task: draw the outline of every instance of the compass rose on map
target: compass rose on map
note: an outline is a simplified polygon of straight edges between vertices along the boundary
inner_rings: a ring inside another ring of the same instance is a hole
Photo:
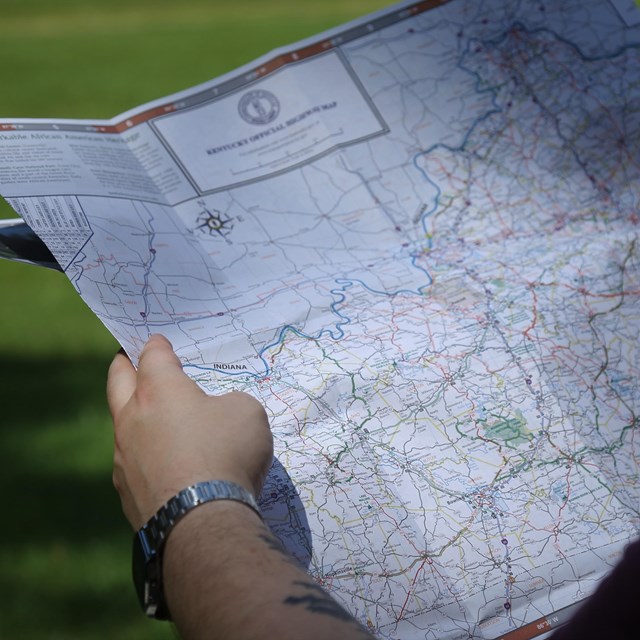
[[[203,233],[207,233],[211,236],[219,235],[221,237],[226,237],[228,233],[233,228],[232,219],[228,217],[224,218],[222,213],[214,209],[212,210],[203,209],[196,219],[196,229],[199,229]]]

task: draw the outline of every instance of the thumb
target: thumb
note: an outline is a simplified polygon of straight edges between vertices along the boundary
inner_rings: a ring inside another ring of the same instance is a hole
[[[107,380],[107,398],[108,404],[111,414],[114,419],[128,402],[135,390],[136,386],[136,371],[133,365],[127,356],[123,352],[118,352],[109,368]]]

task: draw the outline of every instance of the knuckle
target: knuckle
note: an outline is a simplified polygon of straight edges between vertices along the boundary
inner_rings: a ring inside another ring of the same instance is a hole
[[[266,419],[266,411],[262,403],[253,396],[245,392],[239,391],[232,391],[227,395],[231,396],[234,402],[242,403],[243,406],[246,411],[252,413],[256,416],[264,416]]]
[[[155,407],[161,399],[158,395],[153,385],[148,383],[144,380],[140,380],[133,394],[135,404],[137,407],[140,414],[146,413],[151,409]]]

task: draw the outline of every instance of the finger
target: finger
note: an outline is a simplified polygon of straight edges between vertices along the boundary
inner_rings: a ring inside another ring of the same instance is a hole
[[[138,364],[138,370],[140,374],[147,375],[152,375],[159,367],[161,371],[170,370],[182,369],[181,363],[175,353],[169,340],[160,334],[154,334],[150,336],[141,353]]]
[[[129,401],[136,387],[137,376],[135,369],[127,356],[120,352],[116,355],[109,368],[107,382],[107,398],[112,417],[115,417]]]
[[[150,338],[143,349],[138,364],[138,384],[146,387],[160,385],[166,388],[172,388],[168,385],[181,385],[186,381],[191,384],[190,380],[183,371],[181,362],[173,350],[171,343],[163,336],[159,334],[154,334]]]

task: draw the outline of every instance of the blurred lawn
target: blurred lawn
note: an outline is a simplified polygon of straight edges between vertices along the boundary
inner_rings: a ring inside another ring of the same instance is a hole
[[[130,531],[120,512],[119,501],[111,484],[111,429],[103,393],[106,368],[118,345],[77,296],[62,274],[0,260],[0,384],[2,403],[0,415],[0,486],[4,499],[0,540],[0,640],[136,639],[174,637],[169,626],[145,620],[139,611],[130,581]],[[282,44],[287,44],[386,5],[386,0],[328,0],[306,3],[299,0],[241,0],[229,1],[207,0],[0,0],[0,117],[58,117],[107,118],[141,103],[213,78]],[[0,217],[13,217],[13,213],[2,200]]]

